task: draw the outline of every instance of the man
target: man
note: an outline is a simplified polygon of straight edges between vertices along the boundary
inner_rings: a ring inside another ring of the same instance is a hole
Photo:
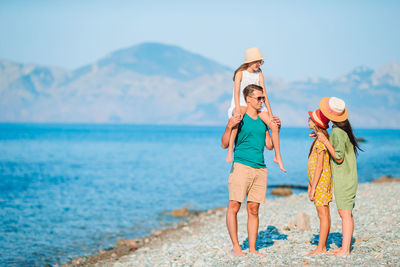
[[[262,87],[252,84],[246,87],[243,91],[244,97],[247,103],[247,110],[241,121],[239,116],[235,116],[230,119],[221,140],[221,145],[225,150],[229,145],[229,141],[232,129],[238,125],[238,131],[234,153],[234,160],[229,179],[229,202],[227,210],[226,221],[230,237],[232,241],[233,247],[232,253],[237,256],[245,256],[239,244],[237,233],[237,214],[246,196],[247,198],[248,226],[249,253],[261,254],[255,248],[258,231],[259,221],[258,212],[260,204],[265,202],[267,182],[267,173],[266,166],[264,162],[264,146],[271,151],[274,148],[268,130],[268,128],[258,116],[258,111],[261,107],[265,99]],[[273,117],[274,121],[280,126],[280,121],[277,117]]]

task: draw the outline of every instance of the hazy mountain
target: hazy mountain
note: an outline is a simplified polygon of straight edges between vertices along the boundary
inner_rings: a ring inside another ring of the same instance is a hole
[[[119,50],[93,63],[72,71],[42,66],[20,64],[0,59],[0,121],[25,122],[140,123],[153,124],[225,124],[227,117],[227,111],[232,95],[233,83],[232,78],[233,70],[221,65],[216,62],[178,47],[156,43],[146,43]],[[359,67],[333,80],[313,78],[288,82],[276,77],[270,77],[265,73],[267,89],[273,112],[281,118],[284,125],[305,126],[308,116],[307,111],[318,107],[319,100],[324,96],[337,96],[345,99],[350,112],[350,119],[354,125],[365,127],[391,127],[400,128],[400,109],[397,104],[400,100],[400,67],[395,61],[375,70],[364,67]]]

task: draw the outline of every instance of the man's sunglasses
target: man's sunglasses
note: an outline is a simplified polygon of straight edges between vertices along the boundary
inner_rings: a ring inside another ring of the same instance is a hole
[[[261,101],[265,101],[265,97],[264,96],[254,97],[250,96],[251,98],[258,99],[256,100],[260,102]]]

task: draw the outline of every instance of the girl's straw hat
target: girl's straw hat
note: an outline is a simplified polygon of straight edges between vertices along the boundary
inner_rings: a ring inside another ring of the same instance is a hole
[[[315,123],[320,127],[324,129],[330,128],[329,127],[329,119],[325,117],[323,113],[322,113],[320,109],[315,110],[317,111],[312,112],[310,111],[308,112],[310,117],[314,123]]]
[[[348,117],[348,111],[343,100],[336,97],[324,97],[320,102],[320,109],[325,116],[332,121],[336,122],[340,122],[345,121]]]
[[[244,64],[260,60],[263,60],[264,58],[261,53],[260,49],[256,47],[252,47],[254,48],[250,48],[245,51],[245,59]]]

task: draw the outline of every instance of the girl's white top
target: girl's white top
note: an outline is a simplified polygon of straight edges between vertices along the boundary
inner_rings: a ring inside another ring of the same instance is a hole
[[[247,106],[247,104],[244,98],[243,91],[243,90],[247,85],[254,84],[259,85],[259,75],[260,71],[257,71],[253,73],[248,72],[247,70],[243,70],[242,73],[242,79],[240,84],[239,95],[239,102],[240,106]],[[228,117],[230,118],[234,114],[232,114],[235,107],[234,93],[235,93],[233,88],[233,94],[231,104],[229,109],[228,110]],[[267,109],[263,106],[260,111],[267,111]]]

